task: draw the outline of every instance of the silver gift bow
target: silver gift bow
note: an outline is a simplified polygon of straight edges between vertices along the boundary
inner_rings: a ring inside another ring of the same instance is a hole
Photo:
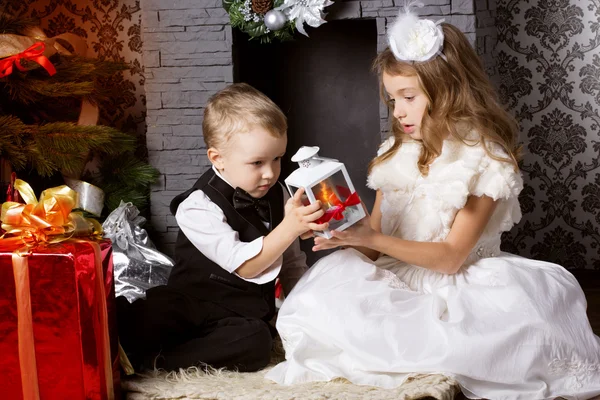
[[[147,220],[139,214],[139,210],[131,203],[125,203],[121,201],[120,205],[109,215],[103,224],[104,237],[111,239],[113,243],[113,255],[115,290],[117,296],[123,295],[131,302],[139,298],[144,298],[146,290],[157,285],[166,284],[170,271],[174,264],[173,260],[156,249],[148,236],[146,230],[141,227]]]

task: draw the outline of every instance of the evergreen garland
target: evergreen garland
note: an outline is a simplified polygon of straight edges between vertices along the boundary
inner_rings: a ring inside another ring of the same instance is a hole
[[[129,68],[126,64],[81,57],[55,54],[50,59],[57,71],[54,76],[49,77],[46,71],[35,63],[24,60],[22,64],[31,69],[26,72],[15,71],[8,77],[0,80],[0,91],[8,93],[8,97],[0,99],[0,107],[8,102],[29,105],[49,98],[78,97],[100,102],[107,100],[110,94],[109,90],[100,86],[99,81],[107,78],[118,72]]]
[[[107,209],[112,210],[118,207],[121,201],[128,202],[132,202],[138,209],[143,210],[147,208],[149,204],[148,196],[149,188],[158,178],[159,174],[157,170],[146,163],[134,157],[133,154],[127,153],[107,157],[100,167],[98,172],[88,174],[84,180],[91,182],[105,191],[105,205]]]
[[[38,25],[38,20],[34,18],[20,18],[16,19],[6,12],[11,5],[7,4],[0,10],[0,34],[20,34],[28,28],[34,27]]]
[[[287,21],[283,28],[276,31],[272,31],[267,28],[264,23],[264,16],[250,12],[257,18],[249,21],[246,20],[242,12],[245,2],[250,0],[223,0],[223,8],[229,13],[231,26],[239,29],[249,35],[251,39],[257,39],[262,43],[269,43],[274,40],[285,41],[292,40],[295,30],[295,25],[294,21]],[[284,0],[274,0],[273,4],[273,8],[283,5]]]
[[[81,126],[67,122],[58,122],[29,125],[24,123],[15,116],[0,115],[0,155],[9,161],[15,170],[23,170],[30,164],[41,176],[49,176],[58,171],[73,174],[82,171],[88,160],[88,152],[97,151],[111,155],[116,155],[129,151],[133,151],[135,147],[135,138],[110,127],[104,126]]]

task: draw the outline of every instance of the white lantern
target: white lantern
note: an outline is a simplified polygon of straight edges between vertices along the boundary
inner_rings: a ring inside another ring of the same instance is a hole
[[[289,175],[284,181],[292,197],[299,188],[304,188],[305,192],[302,199],[303,204],[308,205],[320,200],[325,212],[324,216],[317,221],[318,223],[329,222],[329,230],[315,232],[315,234],[328,239],[332,237],[330,230],[341,231],[349,227],[366,216],[364,209],[343,163],[337,160],[318,156],[319,147],[308,147],[304,146],[290,159],[298,163],[300,167]]]

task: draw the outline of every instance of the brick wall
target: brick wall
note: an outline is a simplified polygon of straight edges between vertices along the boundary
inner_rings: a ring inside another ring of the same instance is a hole
[[[476,48],[478,53],[482,59],[487,73],[492,79],[496,78],[495,50],[497,41],[497,30],[495,25],[496,11],[496,0],[475,0],[475,13],[477,22],[476,27]]]
[[[170,254],[176,237],[177,225],[168,208],[171,198],[189,188],[198,177],[209,167],[201,129],[203,108],[211,95],[233,81],[232,52],[232,34],[228,16],[221,5],[221,0],[142,0],[142,24],[143,58],[146,75],[147,115],[147,143],[150,163],[161,171],[160,182],[153,187],[151,198],[151,223],[155,231],[155,241],[159,248]],[[484,17],[489,10],[477,9],[476,17],[474,1],[486,3],[496,0],[423,0],[426,6],[420,10],[420,14],[434,20],[442,19],[459,27],[469,38],[472,44],[479,43],[478,34],[488,32],[476,26],[476,22],[488,24]],[[339,1],[328,8],[327,20],[368,18],[376,19],[378,32],[378,52],[386,47],[385,28],[395,17],[403,0],[383,0]],[[381,128],[383,132],[387,124],[387,108],[382,104],[380,108]],[[486,55],[487,35],[482,54]]]

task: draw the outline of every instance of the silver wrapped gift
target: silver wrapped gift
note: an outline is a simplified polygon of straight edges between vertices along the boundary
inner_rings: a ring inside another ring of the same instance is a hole
[[[104,237],[112,239],[115,289],[117,296],[123,295],[131,302],[139,298],[144,298],[146,290],[157,285],[166,284],[169,274],[174,264],[172,259],[157,250],[149,238],[146,230],[141,227],[146,222],[145,218],[139,215],[139,210],[131,203],[125,203],[121,201],[120,205],[109,215],[103,224]]]

